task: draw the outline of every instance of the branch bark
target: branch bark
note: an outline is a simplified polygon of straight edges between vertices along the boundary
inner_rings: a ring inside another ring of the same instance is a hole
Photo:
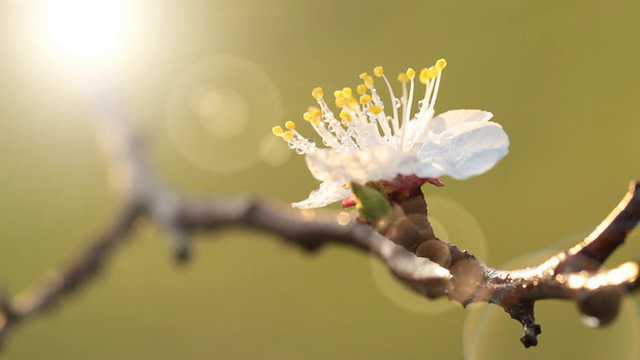
[[[540,327],[535,321],[534,306],[537,300],[556,298],[574,300],[583,315],[591,319],[593,325],[606,324],[615,318],[621,297],[628,292],[637,290],[640,282],[640,263],[630,261],[610,270],[601,269],[602,262],[621,244],[640,219],[640,186],[635,181],[620,203],[602,223],[585,239],[571,248],[552,257],[536,267],[508,271],[491,268],[470,254],[432,236],[428,242],[411,244],[410,251],[374,231],[370,227],[351,221],[344,222],[333,213],[318,211],[295,211],[257,199],[235,197],[227,198],[187,199],[179,196],[161,181],[146,159],[144,142],[140,133],[115,117],[103,119],[101,133],[107,136],[106,147],[112,170],[121,181],[120,192],[124,205],[114,221],[97,236],[88,240],[88,248],[31,287],[13,297],[0,296],[0,339],[17,324],[50,307],[72,292],[83,288],[95,274],[108,265],[111,256],[119,243],[134,232],[134,223],[143,217],[157,223],[171,235],[172,244],[177,260],[187,260],[191,250],[191,234],[196,231],[213,231],[226,227],[243,227],[274,234],[287,243],[312,253],[325,245],[340,245],[375,254],[401,282],[429,298],[445,296],[464,305],[480,301],[496,304],[524,326],[524,336],[520,339],[526,347],[536,345]]]

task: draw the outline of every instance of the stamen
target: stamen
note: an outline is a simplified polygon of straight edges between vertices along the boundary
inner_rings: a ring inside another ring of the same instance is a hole
[[[358,102],[355,98],[351,97],[349,97],[346,101],[346,105],[349,109],[354,110],[358,108]]]
[[[361,73],[359,77],[363,80],[365,86],[369,89],[370,89],[373,87],[374,81],[372,77],[366,73]]]
[[[409,95],[406,107],[403,107],[403,111],[402,130],[399,141],[403,150],[409,150],[405,146],[404,138],[405,139],[409,121],[411,115],[413,98],[414,90],[414,84],[415,70],[409,67],[406,72],[407,77],[410,79],[410,84]],[[410,145],[410,142],[407,143]],[[403,86],[404,89],[404,83]]]
[[[437,75],[435,82],[435,86],[433,92],[432,98],[430,102],[430,109],[432,109],[434,108],[438,93],[439,89],[440,82],[442,74],[441,69],[440,70]],[[444,63],[446,67],[446,60]]]
[[[306,121],[310,122],[315,125],[318,125],[320,122],[322,114],[321,110],[317,107],[314,106],[310,106],[307,111],[303,115],[303,119]]]
[[[317,100],[319,100],[323,98],[324,94],[323,90],[321,87],[317,87],[313,89],[311,95]]]
[[[414,69],[410,68],[408,68],[405,74],[407,75],[408,79],[413,80],[415,76],[416,73]]]
[[[429,73],[431,74],[431,78],[429,80],[426,85],[424,102],[429,105],[426,108],[430,107],[431,99],[432,94],[434,86],[434,82],[433,79],[437,76],[437,72],[433,66],[432,66],[428,68]]]
[[[285,127],[290,130],[294,130],[295,128],[295,123],[292,121],[288,121],[285,123]]]
[[[422,84],[427,84],[432,78],[433,80],[434,75],[430,69],[431,68],[423,68],[420,73],[419,78],[419,79]]]
[[[359,103],[364,105],[372,101],[372,97],[371,96],[367,94],[362,94],[364,95],[360,96]]]
[[[398,111],[396,105],[396,98],[391,85],[387,77],[381,72],[381,75],[385,82],[391,98],[392,105],[393,117],[391,121],[393,128],[393,134],[398,134],[399,132],[398,115]],[[388,138],[393,138],[390,133],[390,130],[388,124],[388,118],[386,122],[381,122],[382,129],[386,132],[384,133],[390,137]],[[375,68],[374,71],[375,73]]]
[[[333,113],[329,108],[325,101],[322,98],[317,101],[320,106],[322,113],[322,120],[329,126],[324,127],[322,123],[313,127],[322,138],[324,143],[335,150],[341,150],[353,148],[355,145],[344,128],[342,127],[340,122],[335,118]]]
[[[350,121],[353,120],[353,119],[350,113],[347,109],[342,109],[339,116],[340,116],[341,119],[344,120]]]
[[[368,107],[368,111],[372,113],[373,114],[377,115],[381,113],[382,113],[383,109],[381,106],[377,105],[372,105]]]
[[[383,103],[377,93],[376,88],[371,88],[371,100],[373,104],[371,104],[364,109],[369,111],[372,131],[378,134],[378,144],[389,144],[392,138],[394,139],[389,123],[393,119],[386,117],[383,111]],[[390,90],[390,85],[386,77],[382,73],[382,77]],[[378,125],[382,130],[382,134],[381,136],[378,130]],[[393,108],[394,114],[398,113],[395,108]],[[369,110],[374,105],[373,111]]]
[[[406,83],[410,80],[407,74],[405,73],[401,73],[397,76],[397,80],[402,83]]]
[[[433,66],[421,69],[418,75],[414,69],[409,68],[398,76],[398,80],[402,85],[402,96],[397,99],[382,66],[378,66],[373,69],[373,75],[383,79],[388,89],[393,113],[393,117],[385,115],[385,106],[374,86],[374,79],[370,74],[362,73],[359,77],[363,82],[354,89],[347,87],[334,91],[335,104],[341,111],[334,114],[325,101],[323,88],[315,87],[310,94],[316,99],[319,106],[310,106],[303,115],[303,119],[311,124],[313,128],[320,136],[325,145],[337,151],[351,151],[385,144],[404,151],[410,151],[416,142],[424,138],[426,125],[433,113],[442,71],[448,65],[444,59],[440,59]],[[296,123],[288,120],[283,127],[277,126],[272,129],[273,134],[288,142],[289,147],[301,154],[308,153],[317,149],[313,141],[304,137],[296,131]],[[418,127],[412,129],[411,134],[407,128],[411,121],[416,75],[421,83],[425,84],[425,94],[415,118],[421,121]]]
[[[290,141],[294,138],[294,134],[293,131],[287,131],[282,134],[282,138],[286,141]]]
[[[398,79],[402,84],[402,96],[400,97],[401,109],[401,117],[396,120],[399,125],[399,130],[394,132],[394,136],[396,143],[396,148],[402,148],[402,139],[404,135],[404,131],[406,121],[404,121],[405,114],[407,113],[407,84],[410,80],[406,73],[402,73],[398,75]]]
[[[439,59],[434,66],[422,69],[420,76],[420,81],[425,84],[425,96],[422,105],[416,118],[422,119],[426,119],[426,122],[419,127],[416,132],[413,133],[407,147],[409,148],[413,147],[415,143],[422,142],[426,133],[426,127],[434,112],[434,108],[437,97],[442,71],[447,65],[446,59]]]

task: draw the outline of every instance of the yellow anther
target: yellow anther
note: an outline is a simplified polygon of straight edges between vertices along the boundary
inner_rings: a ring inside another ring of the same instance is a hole
[[[321,115],[321,111],[318,107],[312,106],[310,106],[304,114],[304,119],[308,121],[311,118],[316,117],[320,117]]]
[[[317,87],[313,89],[311,95],[317,100],[319,100],[323,98],[324,94],[323,90],[321,87]]]
[[[363,80],[365,86],[368,88],[372,88],[374,83],[373,77],[372,77],[366,73],[362,73],[358,76]]]
[[[373,71],[375,76],[378,77],[382,77],[383,73],[383,67],[381,66],[376,66]]]
[[[272,133],[277,136],[282,136],[284,132],[283,128],[280,126],[276,126],[272,128]]]
[[[371,96],[367,94],[363,94],[360,98],[359,100],[360,104],[366,104],[372,101],[372,97]]]
[[[355,110],[358,106],[358,102],[355,98],[351,97],[347,99],[346,100],[346,104],[349,109]]]
[[[351,112],[346,109],[342,109],[339,116],[340,116],[341,119],[346,120],[352,120],[352,117],[350,113]]]
[[[286,141],[291,141],[294,137],[294,133],[291,131],[287,131],[283,133],[282,138]]]
[[[367,87],[363,84],[359,84],[356,89],[358,94],[361,95],[365,94],[366,92]]]
[[[440,59],[436,62],[435,66],[441,71],[447,66],[447,61],[444,59]]]
[[[343,96],[346,98],[350,98],[352,95],[352,89],[349,87],[344,87],[342,90]]]
[[[335,99],[335,103],[336,107],[341,108],[346,105],[347,101],[347,99],[343,97],[338,97]]]
[[[405,83],[409,82],[409,78],[406,73],[400,73],[397,78],[398,81],[402,83]]]
[[[303,119],[306,121],[311,122],[317,125],[320,121],[320,119],[322,114],[321,110],[317,107],[312,106],[308,108],[308,110],[303,115]]]
[[[335,90],[333,94],[336,99],[343,98],[344,96],[343,91],[341,90]]]
[[[413,68],[409,68],[406,70],[406,74],[407,78],[411,80],[414,79],[416,73],[414,69]]]
[[[435,77],[435,75],[433,71],[432,72],[430,68],[423,68],[420,73],[419,78],[420,82],[424,84],[425,84],[429,81]]]
[[[370,107],[369,105],[368,111],[373,114],[376,115],[381,114],[383,110],[381,106],[375,105],[371,105]]]
[[[285,123],[285,127],[289,130],[294,130],[295,128],[296,127],[294,122],[292,121],[288,121],[286,122]]]

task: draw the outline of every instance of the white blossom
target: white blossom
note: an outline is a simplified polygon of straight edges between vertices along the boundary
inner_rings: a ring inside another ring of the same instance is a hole
[[[402,84],[402,96],[396,97],[390,83],[380,66],[373,70],[375,76],[384,79],[391,99],[387,105],[383,102],[374,85],[373,77],[365,73],[359,75],[363,82],[356,89],[357,96],[350,87],[334,92],[336,106],[341,110],[337,118],[326,102],[322,88],[315,88],[311,95],[317,100],[319,107],[310,107],[304,115],[305,119],[319,135],[325,147],[318,147],[313,141],[301,135],[292,121],[285,122],[286,130],[278,126],[273,128],[273,132],[284,139],[297,153],[306,155],[306,161],[311,174],[323,183],[307,199],[291,205],[300,208],[310,208],[321,207],[343,199],[350,194],[349,182],[363,183],[382,180],[393,181],[408,176],[427,180],[445,175],[457,179],[464,179],[486,172],[508,153],[509,139],[500,125],[489,120],[494,116],[490,112],[479,110],[451,110],[434,117],[434,108],[442,74],[447,62],[442,58],[434,66],[422,69],[417,79],[426,86],[424,96],[417,103],[417,112],[411,117],[414,95],[414,79],[417,73],[411,68],[397,77]]]

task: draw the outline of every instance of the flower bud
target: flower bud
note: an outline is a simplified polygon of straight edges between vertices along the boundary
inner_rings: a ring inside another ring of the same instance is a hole
[[[392,214],[392,208],[386,196],[379,191],[371,187],[353,182],[352,185],[352,189],[357,198],[357,202],[356,207],[358,210],[361,218],[371,224],[383,222],[388,225],[390,222]]]

